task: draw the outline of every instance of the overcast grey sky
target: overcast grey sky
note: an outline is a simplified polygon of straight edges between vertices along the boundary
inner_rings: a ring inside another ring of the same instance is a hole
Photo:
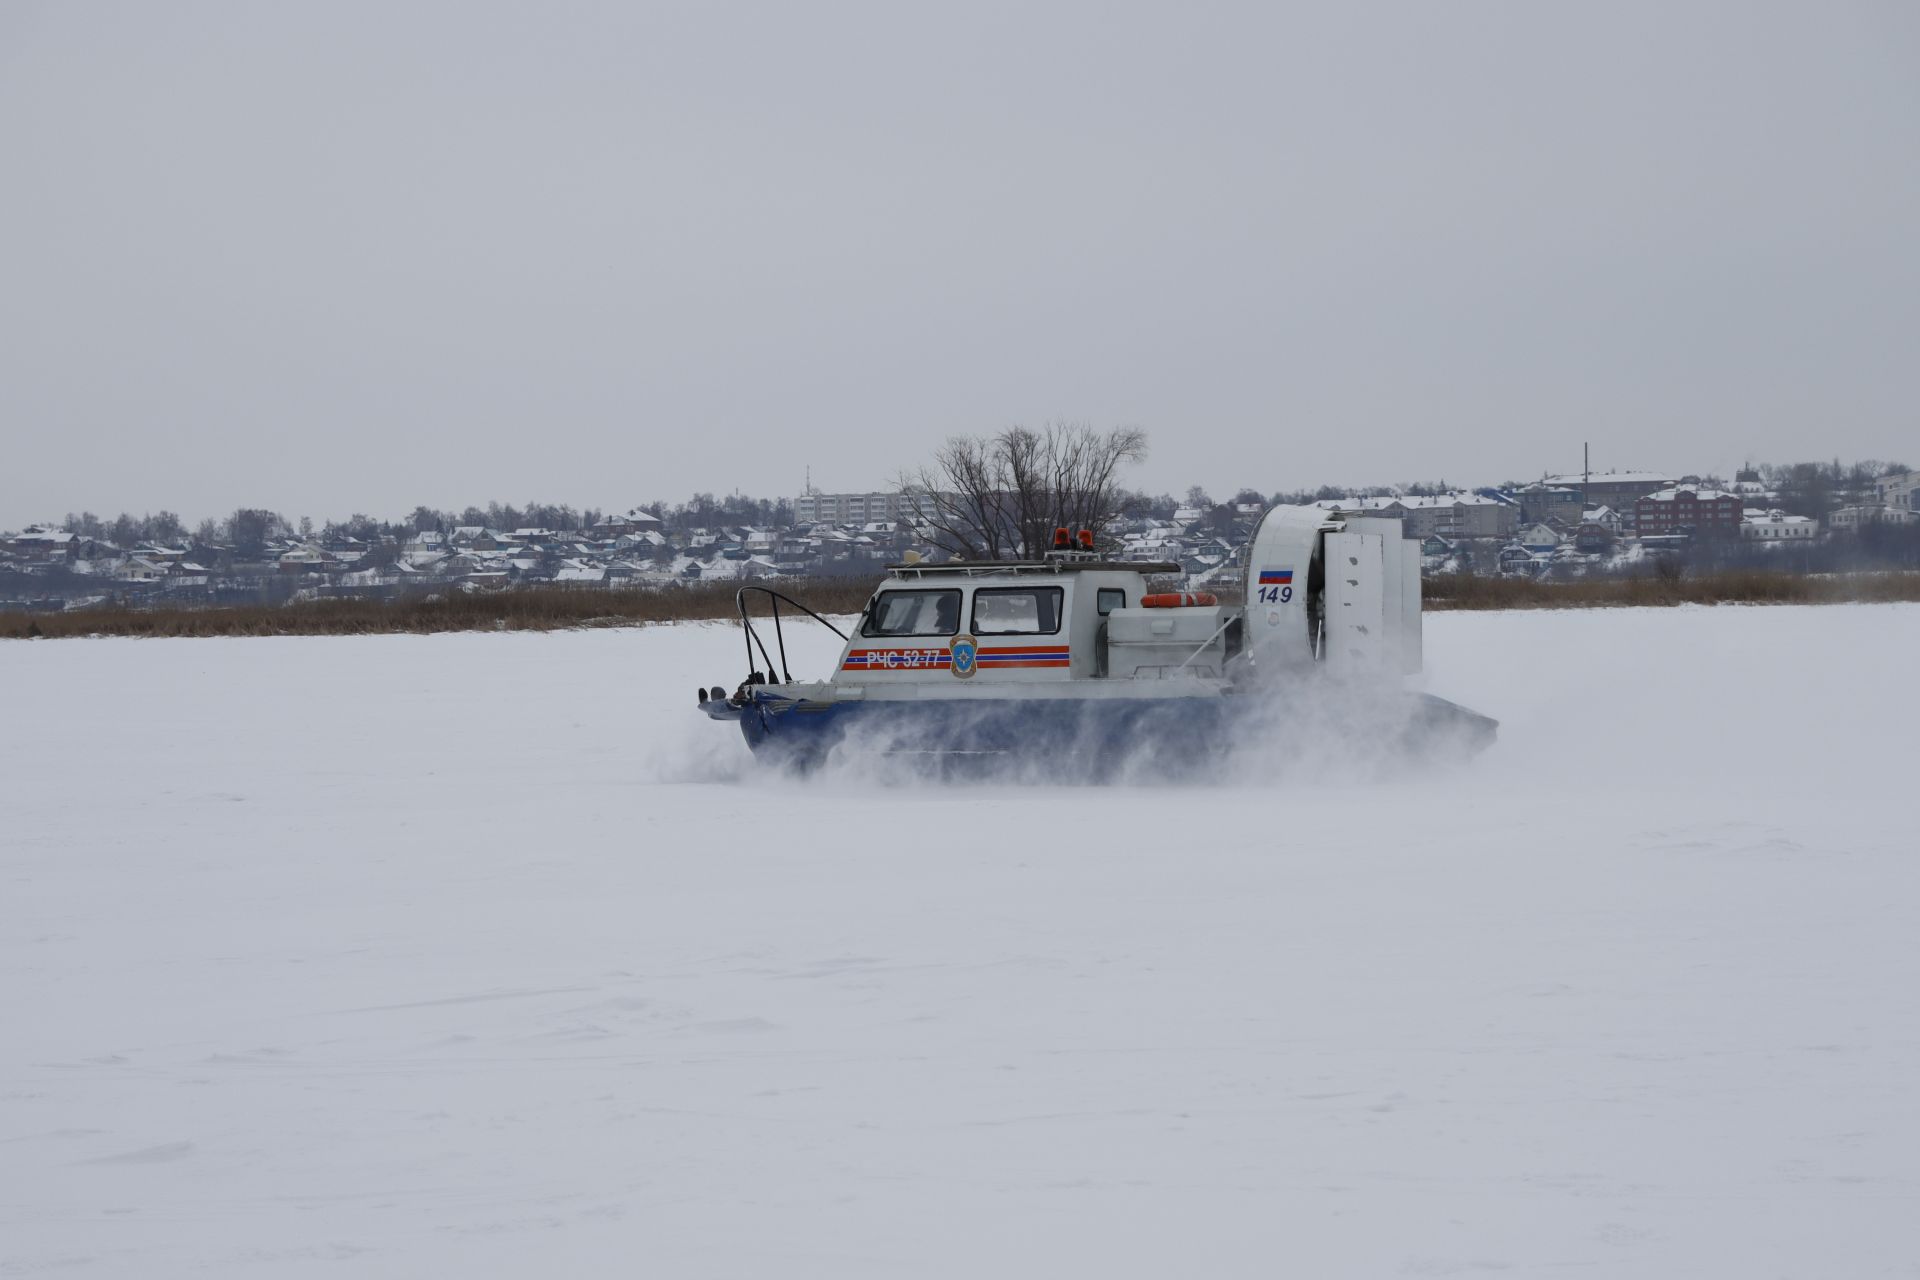
[[[795,493],[807,466],[826,489],[877,488],[948,434],[1060,417],[1147,427],[1155,452],[1129,479],[1150,489],[1438,478],[1479,483],[1577,465],[1586,438],[1599,465],[1687,469],[1805,456],[1920,456],[1920,5],[1909,3],[944,4],[0,3],[0,528],[73,510],[172,509],[191,519],[254,504],[319,518],[504,499],[616,506],[698,490]]]

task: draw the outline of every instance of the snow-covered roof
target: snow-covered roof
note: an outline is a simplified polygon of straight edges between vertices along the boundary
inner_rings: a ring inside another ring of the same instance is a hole
[[[1674,477],[1662,473],[1640,472],[1621,472],[1610,471],[1589,474],[1578,473],[1546,477],[1545,483],[1573,487],[1583,487],[1589,484],[1651,484],[1664,486],[1674,484]]]
[[[1399,501],[1395,496],[1383,496],[1317,500],[1309,505],[1316,509],[1339,512],[1351,512],[1367,510],[1383,510]]]
[[[1674,485],[1644,496],[1643,500],[1662,502],[1671,502],[1677,500],[1682,493],[1689,494],[1701,501],[1715,501],[1725,499],[1737,499],[1738,495],[1719,490],[1701,486],[1685,485]]]
[[[1451,509],[1457,506],[1500,506],[1507,505],[1498,499],[1475,493],[1456,491],[1437,495],[1384,495],[1358,498],[1319,500],[1311,504],[1315,508],[1332,511],[1352,512],[1359,511],[1387,511],[1397,507],[1404,510],[1422,510]]]

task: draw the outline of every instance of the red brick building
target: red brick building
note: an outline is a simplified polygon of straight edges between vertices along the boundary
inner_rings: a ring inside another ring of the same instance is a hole
[[[1663,489],[1639,498],[1635,505],[1635,532],[1641,536],[1690,533],[1700,536],[1739,536],[1743,517],[1743,500],[1737,495],[1711,489],[1680,485]]]

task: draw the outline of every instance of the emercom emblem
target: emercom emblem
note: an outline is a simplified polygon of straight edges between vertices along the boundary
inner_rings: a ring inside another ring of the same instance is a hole
[[[971,678],[976,672],[977,645],[973,636],[962,634],[954,637],[950,642],[950,670],[956,678]]]

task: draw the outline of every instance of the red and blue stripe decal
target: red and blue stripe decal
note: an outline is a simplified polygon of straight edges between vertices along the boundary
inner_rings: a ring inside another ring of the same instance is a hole
[[[1292,568],[1263,568],[1259,573],[1256,585],[1292,585],[1294,573]]]
[[[951,671],[952,655],[948,649],[915,648],[911,649],[856,649],[848,652],[841,670],[852,672],[884,671],[903,672],[926,670]],[[1044,668],[1068,668],[1071,664],[1070,646],[1029,646],[982,648],[977,651],[976,669],[987,670]]]
[[[1020,646],[1018,647],[982,648],[978,651],[977,666],[982,670],[1021,668],[1065,668],[1070,666],[1070,646]]]

